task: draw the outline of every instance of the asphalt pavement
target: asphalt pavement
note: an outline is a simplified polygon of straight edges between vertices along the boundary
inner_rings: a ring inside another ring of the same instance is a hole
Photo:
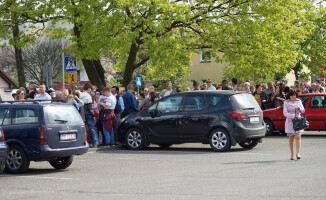
[[[29,170],[26,174],[16,175],[4,174],[0,176],[0,200],[13,199],[103,199],[195,199],[283,199],[326,199],[326,168],[326,132],[314,132],[303,135],[302,143],[302,160],[291,161],[290,156],[287,137],[283,136],[273,136],[265,138],[257,147],[251,150],[244,150],[239,146],[232,147],[230,152],[216,153],[210,150],[209,145],[193,144],[174,145],[166,150],[154,145],[143,151],[130,151],[123,147],[92,149],[86,154],[75,157],[72,165],[67,170],[55,170],[46,162],[32,162]]]

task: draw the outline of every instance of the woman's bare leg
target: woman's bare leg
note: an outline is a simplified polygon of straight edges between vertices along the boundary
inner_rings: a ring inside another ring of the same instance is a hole
[[[295,136],[289,136],[289,143],[291,154],[291,158],[294,158],[295,157],[294,152],[294,140]]]
[[[300,157],[301,156],[300,152],[301,154],[301,135],[299,134],[300,135],[295,135],[296,147],[296,153],[297,157]]]

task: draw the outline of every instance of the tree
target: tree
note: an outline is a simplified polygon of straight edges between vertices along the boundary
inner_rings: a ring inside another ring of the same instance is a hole
[[[23,63],[22,48],[35,41],[35,36],[38,32],[38,30],[32,33],[25,33],[29,30],[22,30],[25,28],[24,24],[29,22],[31,23],[42,22],[43,15],[47,14],[44,9],[46,0],[28,0],[24,1],[20,0],[14,0],[10,1],[6,0],[0,0],[0,39],[2,39],[3,46],[10,45],[14,46],[16,64],[19,86],[21,87],[25,87],[26,80],[25,77],[25,72]]]
[[[323,68],[320,66],[325,66],[326,64],[325,52],[326,46],[325,36],[326,32],[325,33],[326,27],[326,12],[325,8],[321,7],[319,9],[318,15],[313,21],[315,27],[311,33],[307,37],[300,45],[300,49],[302,53],[298,55],[297,64],[291,69],[294,71],[296,79],[299,80],[299,75],[305,65],[310,71],[313,75],[317,76],[321,73],[325,73]]]
[[[44,81],[43,72],[43,66],[48,65],[53,66],[53,80],[62,72],[62,59],[61,55],[62,45],[60,40],[54,40],[44,37],[39,37],[34,44],[24,48],[22,48],[22,52],[23,64],[25,71],[25,75],[24,75],[27,80],[34,80],[38,82]],[[15,54],[14,47],[6,47],[0,53],[0,61],[7,71],[8,69],[10,76],[15,76],[18,75],[14,72],[13,67],[15,64]],[[65,42],[65,47],[66,49],[69,43]]]
[[[233,65],[225,70],[225,74],[230,74],[233,72],[237,71],[240,76],[248,78],[252,80],[267,81],[274,78],[276,74],[285,74],[291,71],[291,69],[298,67],[298,61],[306,56],[302,48],[302,44],[306,41],[309,36],[316,27],[314,21],[319,14],[319,12],[314,6],[311,1],[289,1],[288,7],[282,6],[282,1],[265,2],[265,5],[258,7],[260,11],[266,13],[264,17],[255,18],[259,24],[252,23],[246,24],[247,28],[241,30],[248,31],[256,31],[255,35],[251,35],[245,40],[239,39],[235,46],[229,46],[231,47],[225,55],[226,61],[230,62]],[[269,79],[265,79],[266,75]],[[239,33],[234,38],[238,37]]]
[[[67,34],[72,34],[74,54],[83,59],[84,66],[91,81],[99,86],[104,85],[103,67],[100,62],[102,56],[106,56],[111,52],[114,56],[119,58],[119,62],[116,67],[124,72],[123,86],[125,86],[130,82],[135,70],[141,66],[147,71],[147,75],[153,79],[168,79],[184,72],[189,73],[190,58],[193,53],[198,53],[204,48],[210,49],[213,57],[220,61],[217,52],[223,52],[223,61],[228,62],[239,70],[246,73],[275,74],[286,70],[295,65],[300,50],[299,45],[310,33],[314,26],[312,22],[307,20],[307,16],[313,16],[315,10],[311,0],[275,0],[271,1],[261,0],[174,0],[167,1],[161,0],[118,1],[110,0],[51,0],[50,3],[55,5],[55,12],[52,16],[64,16],[60,18],[74,25],[73,31],[65,31],[61,28],[53,31],[53,35],[60,36]]]

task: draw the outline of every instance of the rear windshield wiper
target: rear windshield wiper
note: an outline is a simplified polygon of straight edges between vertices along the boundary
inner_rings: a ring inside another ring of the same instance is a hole
[[[241,110],[254,110],[256,108],[244,108]]]
[[[57,119],[53,121],[63,122],[61,123],[67,123],[69,121],[67,120],[63,120]]]

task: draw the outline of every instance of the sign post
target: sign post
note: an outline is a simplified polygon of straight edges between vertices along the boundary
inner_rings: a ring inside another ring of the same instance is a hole
[[[139,86],[141,86],[141,77],[136,77],[136,83],[138,91],[138,96],[139,94]]]

